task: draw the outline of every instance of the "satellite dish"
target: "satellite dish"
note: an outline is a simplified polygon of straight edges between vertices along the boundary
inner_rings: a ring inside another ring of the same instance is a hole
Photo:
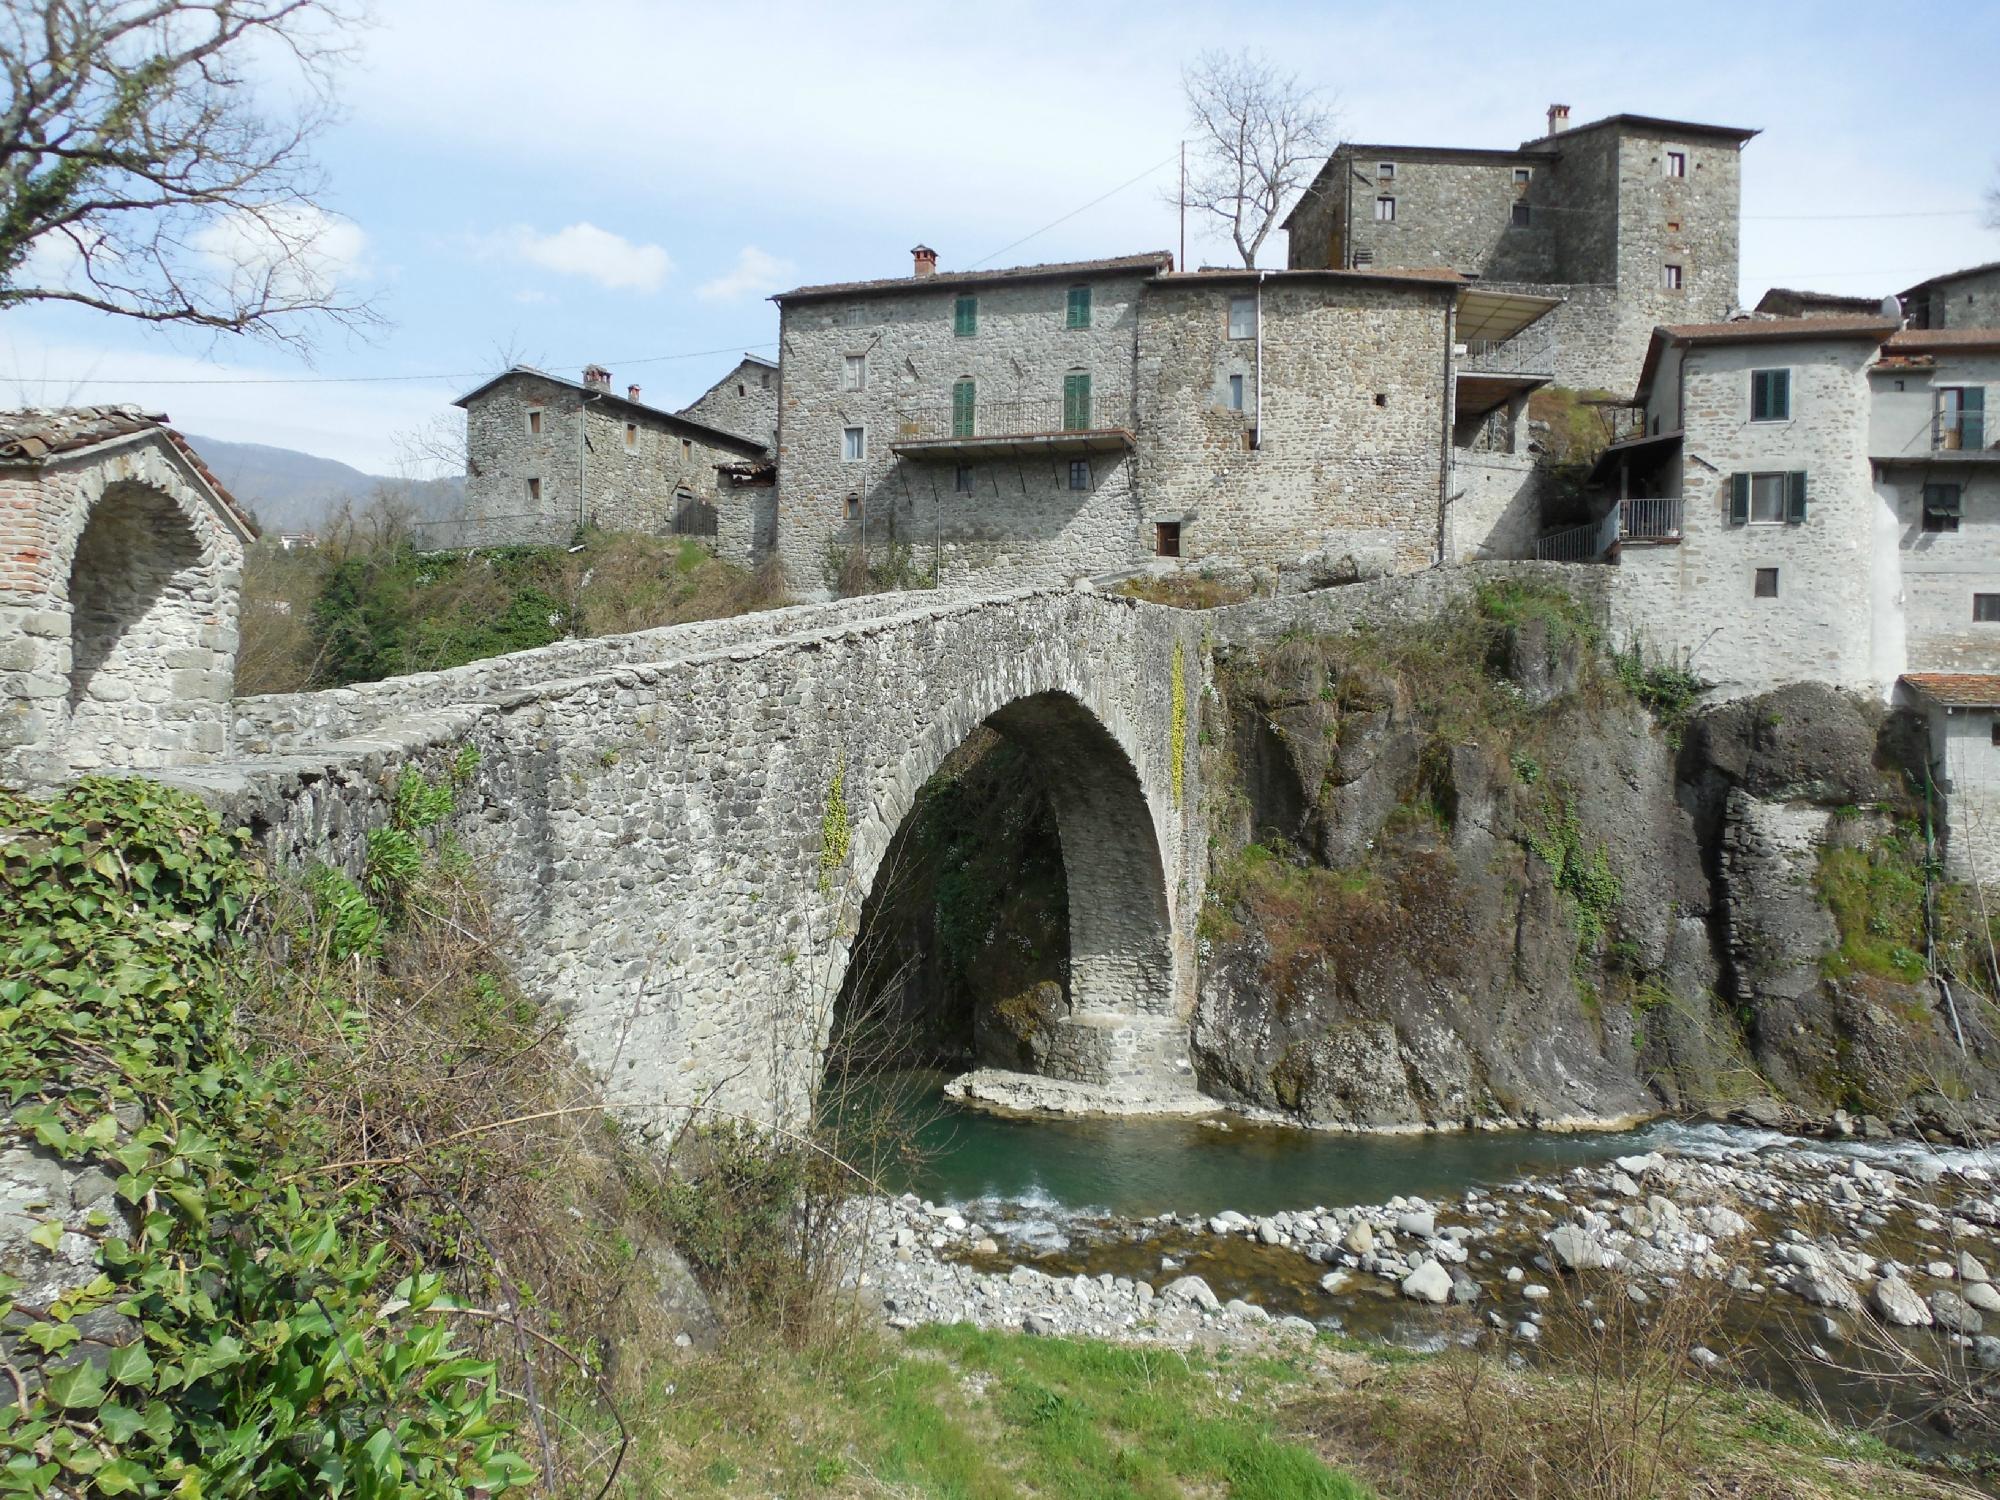
[[[1883,297],[1880,307],[1883,318],[1900,322],[1903,315],[1903,309],[1899,298],[1893,294]]]

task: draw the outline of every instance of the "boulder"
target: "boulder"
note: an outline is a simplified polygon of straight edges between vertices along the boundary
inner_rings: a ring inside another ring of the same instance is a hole
[[[1932,1293],[1929,1299],[1929,1309],[1935,1324],[1953,1332],[1970,1335],[1981,1333],[1984,1319],[1957,1292],[1941,1289]]]
[[[1908,1283],[1899,1277],[1891,1275],[1878,1278],[1869,1291],[1869,1304],[1882,1321],[1893,1326],[1930,1326],[1933,1321],[1932,1313]]]
[[[1399,1235],[1407,1235],[1425,1239],[1434,1238],[1436,1231],[1434,1215],[1428,1211],[1407,1211],[1397,1214],[1396,1231]]]
[[[1169,1283],[1162,1289],[1161,1296],[1170,1301],[1184,1301],[1196,1305],[1209,1312],[1219,1311],[1222,1304],[1205,1280],[1198,1275],[1188,1274],[1180,1277]]]
[[[1966,1304],[1983,1314],[2000,1314],[2000,1288],[1996,1288],[1990,1281],[1966,1282],[1961,1294]]]
[[[1600,1268],[1606,1263],[1602,1248],[1581,1226],[1564,1225],[1549,1233],[1548,1240],[1551,1250],[1559,1264],[1566,1270],[1575,1271]]]
[[[1417,1267],[1400,1284],[1401,1294],[1405,1297],[1442,1305],[1452,1297],[1454,1284],[1451,1276],[1439,1262],[1430,1260]]]
[[[1347,1231],[1342,1242],[1347,1252],[1358,1255],[1370,1254],[1374,1250],[1375,1238],[1373,1228],[1364,1220],[1357,1220]]]

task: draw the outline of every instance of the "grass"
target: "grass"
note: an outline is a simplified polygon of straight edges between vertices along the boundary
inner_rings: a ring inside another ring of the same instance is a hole
[[[1203,572],[1177,572],[1159,576],[1142,576],[1129,579],[1118,589],[1122,596],[1169,607],[1188,610],[1203,610],[1241,603],[1253,597],[1253,589],[1247,584],[1226,583]]]
[[[1278,1427],[1281,1406],[1309,1377],[1303,1366],[976,1330],[962,1325],[918,1329],[901,1343],[863,1332],[836,1346],[785,1354],[764,1346],[735,1347],[682,1367],[649,1394],[638,1421],[634,1496],[817,1495],[932,1495],[974,1500],[1035,1496],[1064,1500],[1225,1495],[1241,1500],[1362,1500],[1372,1492]]]
[[[1821,848],[1815,885],[1834,918],[1839,936],[1838,947],[1824,959],[1823,968],[1831,976],[1862,974],[1913,984],[1923,978],[1925,875],[1922,850],[1912,830],[1896,830],[1866,845],[1829,845]]]

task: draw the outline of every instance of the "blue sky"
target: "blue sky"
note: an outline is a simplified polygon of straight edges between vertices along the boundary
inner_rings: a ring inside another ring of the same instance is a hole
[[[1177,69],[1205,47],[1260,47],[1336,95],[1344,135],[1389,143],[1505,146],[1540,133],[1549,102],[1569,102],[1577,123],[1622,110],[1762,128],[1744,152],[1743,296],[1776,284],[1878,295],[1955,266],[2000,258],[2000,233],[1983,226],[1983,194],[2000,170],[1991,87],[2000,73],[2000,6],[1919,4],[1427,5],[1409,12],[1363,5],[995,4],[687,5],[630,0],[383,0],[341,88],[347,118],[322,141],[332,211],[348,221],[328,243],[349,281],[375,296],[389,324],[366,343],[328,327],[311,364],[258,343],[166,336],[72,309],[15,309],[0,319],[0,397],[12,404],[128,400],[163,410],[194,433],[301,448],[384,473],[398,465],[398,435],[449,412],[448,401],[508,355],[569,373],[595,359],[663,406],[693,398],[747,347],[774,353],[773,290],[805,282],[907,273],[910,245],[934,244],[945,268],[973,264],[1034,233],[995,265],[1174,248],[1173,161],[1183,124]],[[1226,242],[1190,231],[1190,260],[1225,260]],[[1140,180],[1042,234],[1033,232],[1136,177]],[[1283,264],[1283,235],[1274,233],[1263,260]]]

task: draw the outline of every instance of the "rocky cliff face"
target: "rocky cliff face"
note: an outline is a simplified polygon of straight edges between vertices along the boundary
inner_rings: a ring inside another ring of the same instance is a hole
[[[1688,719],[1684,685],[1602,656],[1581,614],[1560,597],[1512,589],[1483,594],[1476,612],[1431,626],[1289,642],[1224,661],[1219,680],[1227,737],[1208,747],[1215,858],[1193,1047],[1208,1090],[1320,1124],[1369,1128],[1622,1119],[1670,1109],[1735,1108],[1776,1119],[1786,1106],[1821,1117],[1838,1108],[1909,1128],[1973,1134],[1994,1122],[1996,1040],[1986,1023],[1992,963],[1966,902],[1947,890],[1935,899],[1959,1025],[1925,971],[1920,786],[1922,746],[1902,718],[1820,687],[1799,686]]]

